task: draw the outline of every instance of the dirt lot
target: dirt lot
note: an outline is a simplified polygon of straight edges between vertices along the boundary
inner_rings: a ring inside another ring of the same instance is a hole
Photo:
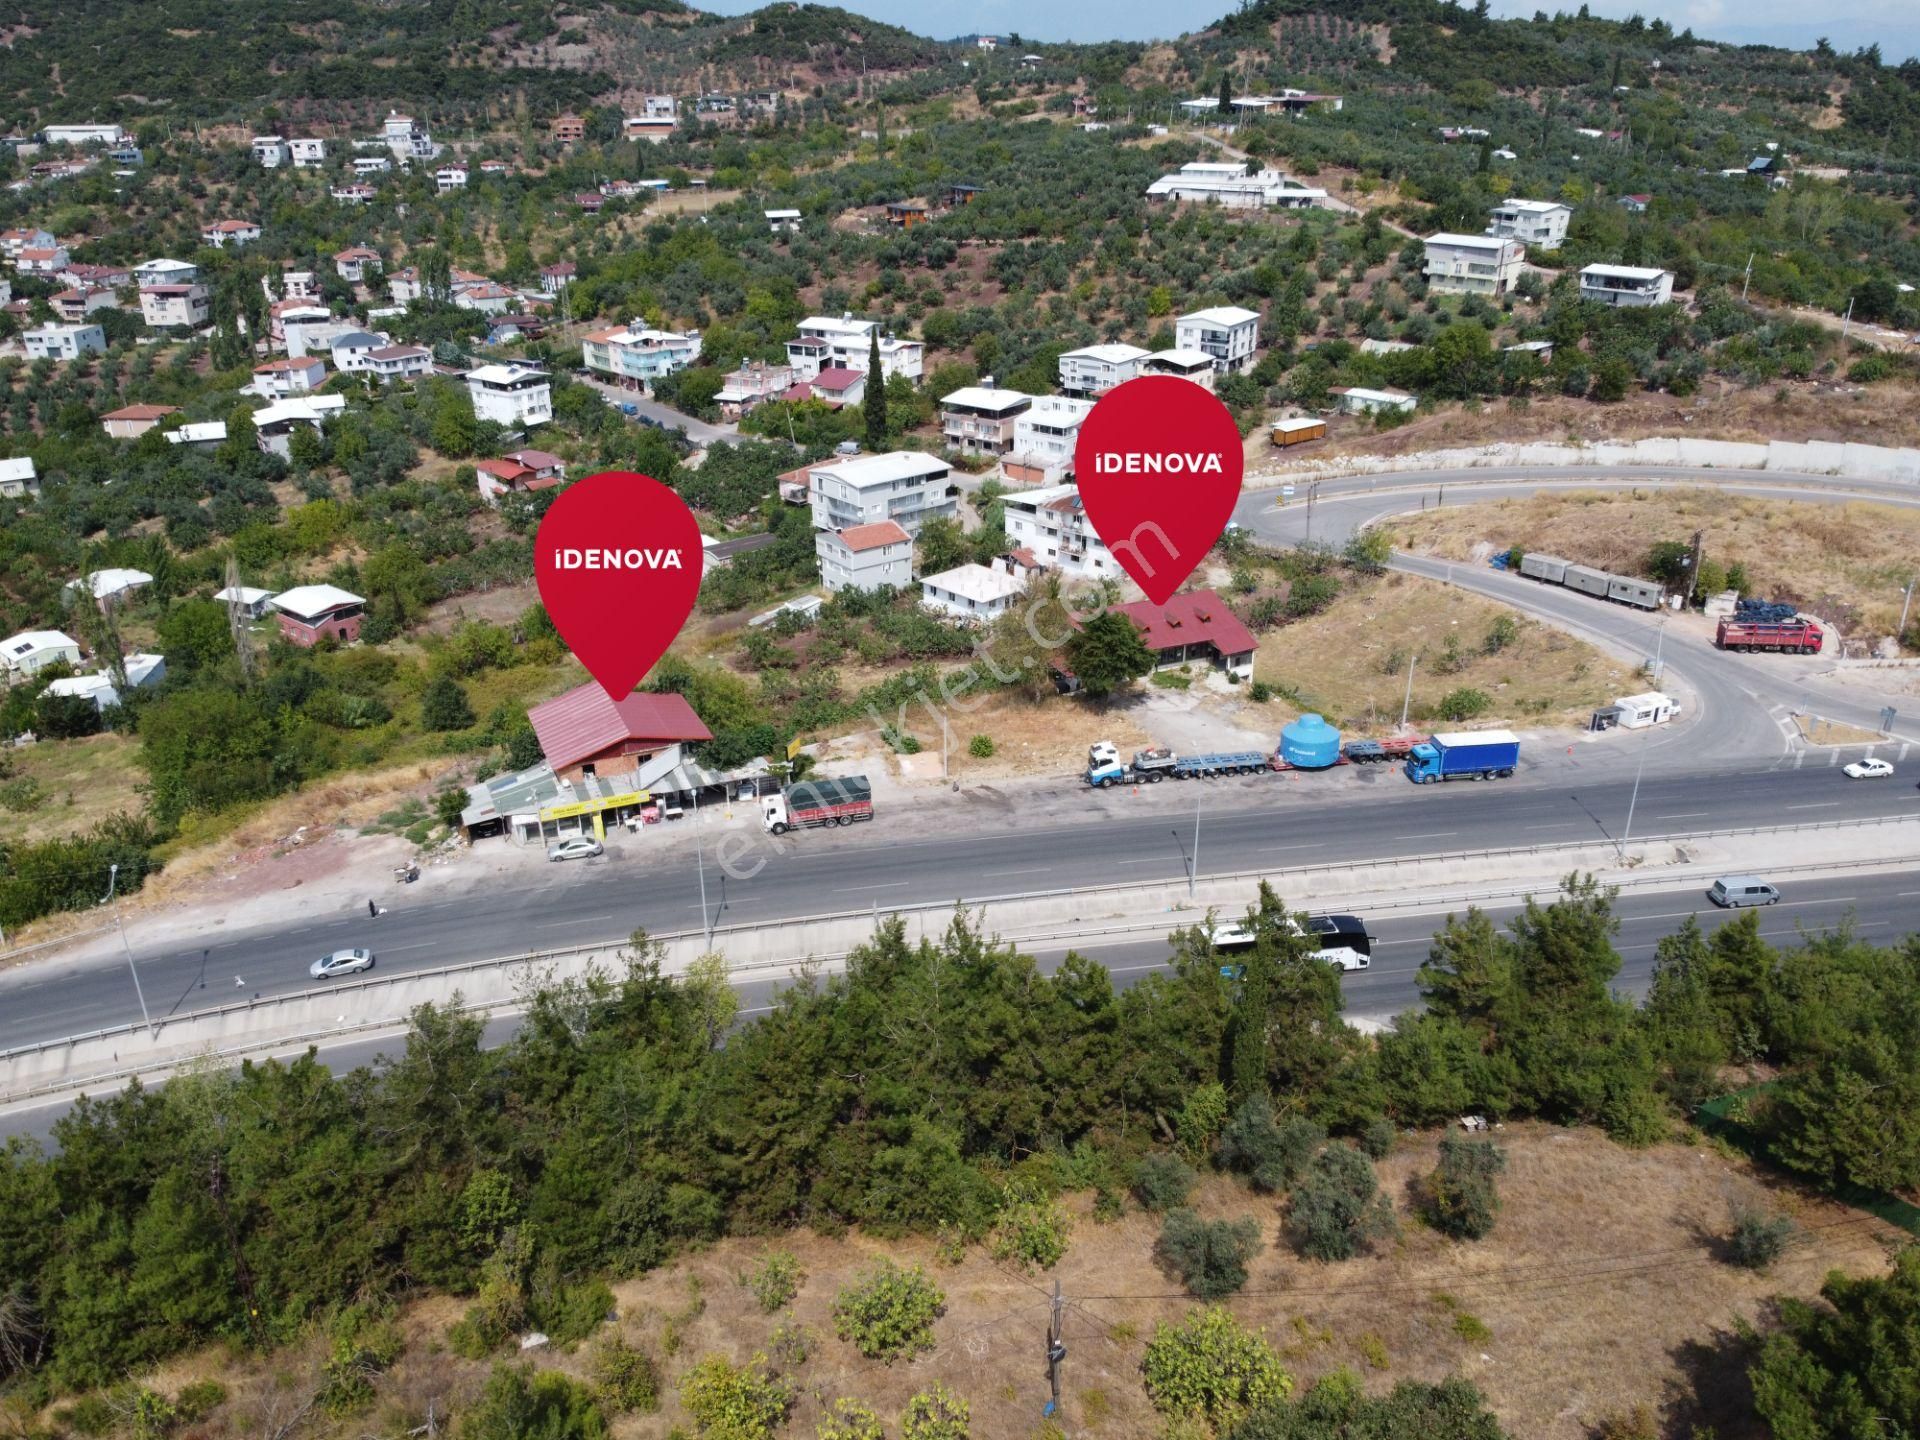
[[[1349,1366],[1373,1389],[1462,1372],[1480,1386],[1512,1433],[1533,1440],[1585,1440],[1599,1421],[1644,1403],[1681,1435],[1695,1419],[1711,1419],[1721,1440],[1746,1438],[1744,1359],[1729,1342],[1737,1319],[1765,1326],[1774,1295],[1812,1296],[1828,1269],[1880,1274],[1897,1232],[1864,1214],[1780,1188],[1704,1145],[1670,1144],[1639,1152],[1618,1149],[1597,1133],[1525,1124],[1496,1137],[1509,1153],[1500,1221],[1484,1242],[1453,1243],[1424,1228],[1409,1209],[1408,1183],[1434,1165],[1436,1135],[1409,1136],[1378,1168],[1401,1228],[1378,1254],[1335,1266],[1298,1260],[1279,1237],[1279,1206],[1221,1178],[1205,1183],[1195,1201],[1205,1215],[1254,1217],[1265,1240],[1245,1293],[1228,1303],[1241,1321],[1264,1329],[1298,1383]],[[660,1361],[664,1394],[660,1412],[619,1421],[620,1440],[656,1440],[689,1423],[674,1390],[681,1375],[709,1353],[743,1361],[770,1349],[775,1327],[794,1320],[812,1334],[811,1356],[790,1371],[798,1398],[784,1434],[808,1435],[836,1396],[859,1397],[893,1424],[909,1396],[941,1379],[970,1403],[975,1436],[1034,1436],[1047,1389],[1041,1359],[1053,1273],[1022,1277],[973,1247],[958,1265],[942,1265],[927,1242],[797,1235],[725,1242],[616,1288],[619,1332]],[[1150,1435],[1159,1429],[1139,1380],[1139,1362],[1156,1322],[1176,1318],[1192,1304],[1150,1258],[1159,1222],[1141,1211],[1100,1225],[1076,1195],[1071,1246],[1056,1272],[1068,1302],[1063,1394],[1069,1432],[1093,1440]],[[862,1360],[832,1333],[833,1295],[880,1255],[924,1265],[947,1295],[933,1354],[891,1368]],[[378,1384],[374,1413],[393,1431],[422,1423],[430,1396],[442,1421],[479,1391],[487,1366],[452,1358],[443,1341],[461,1303],[432,1297],[407,1311],[408,1352]],[[216,1353],[186,1358],[153,1378],[163,1392],[216,1373],[233,1398],[200,1429],[210,1438],[251,1433],[269,1385],[308,1394],[326,1355],[310,1344],[263,1362]],[[1793,1213],[1806,1237],[1771,1274],[1753,1275],[1717,1259],[1734,1200]],[[736,1278],[776,1246],[795,1253],[807,1276],[790,1311],[764,1316]],[[584,1374],[587,1355],[539,1351],[536,1364]],[[368,1428],[360,1417],[317,1425],[316,1437],[349,1436]]]
[[[1263,426],[1250,437],[1247,453],[1250,471],[1274,471],[1288,460],[1309,461],[1344,455],[1401,455],[1495,443],[1555,442],[1576,443],[1670,436],[1745,442],[1867,439],[1882,446],[1920,446],[1920,406],[1913,386],[1895,382],[1863,387],[1805,382],[1752,389],[1710,376],[1696,395],[1683,398],[1661,393],[1638,393],[1616,406],[1559,396],[1534,397],[1522,410],[1501,402],[1470,408],[1453,404],[1383,431],[1359,418],[1336,417],[1329,422],[1329,439],[1281,451],[1271,449]]]
[[[1493,704],[1474,721],[1543,724],[1561,720],[1584,721],[1593,708],[1634,687],[1630,668],[1564,633],[1517,615],[1506,607],[1436,582],[1393,573],[1345,593],[1323,614],[1267,634],[1256,657],[1255,676],[1279,690],[1281,698],[1267,705],[1276,724],[1300,710],[1317,711],[1344,730],[1379,731],[1397,724],[1405,697],[1409,659],[1415,655],[1410,715],[1430,719],[1442,696],[1462,688],[1484,691]],[[1512,620],[1517,632],[1497,653],[1487,654],[1489,634],[1502,616]]]
[[[1479,542],[1548,552],[1607,569],[1643,574],[1642,559],[1656,540],[1687,541],[1696,528],[1704,532],[1703,554],[1725,565],[1737,560],[1747,568],[1752,594],[1791,600],[1838,624],[1845,633],[1877,637],[1891,633],[1898,621],[1902,594],[1920,555],[1920,510],[1861,502],[1839,505],[1731,496],[1704,488],[1603,493],[1573,491],[1461,506],[1392,522],[1398,546],[1463,560]]]
[[[37,796],[29,808],[0,800],[0,824],[11,840],[35,842],[90,829],[116,812],[138,813],[145,805],[136,789],[148,776],[138,762],[139,741],[114,733],[79,740],[49,741],[4,750],[4,758],[13,766],[14,781],[0,783]],[[25,778],[34,781],[35,791],[18,784]]]

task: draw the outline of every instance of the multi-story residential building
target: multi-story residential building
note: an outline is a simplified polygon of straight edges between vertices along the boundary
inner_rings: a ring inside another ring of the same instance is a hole
[[[548,423],[552,418],[551,390],[548,372],[537,367],[518,363],[483,365],[465,375],[477,418],[495,421],[510,428]]]
[[[29,249],[40,250],[51,249],[57,246],[57,237],[50,232],[36,227],[7,229],[0,233],[0,251],[9,262],[16,262],[23,251]]]
[[[625,117],[622,134],[629,140],[645,140],[657,144],[670,137],[677,127],[677,102],[672,95],[648,95],[643,97],[641,112]]]
[[[368,247],[354,246],[335,253],[332,258],[338,275],[351,284],[362,284],[368,277],[369,267],[377,269],[383,261],[380,253]]]
[[[1300,209],[1326,205],[1328,191],[1304,185],[1281,172],[1267,168],[1249,175],[1243,164],[1231,162],[1193,162],[1151,183],[1145,193],[1147,198],[1170,201],[1212,202],[1229,208]]]
[[[769,365],[758,361],[748,363],[725,376],[722,385],[715,398],[725,419],[735,420],[765,400],[778,396],[797,381],[794,367],[787,365]]]
[[[636,321],[628,326],[587,333],[582,342],[583,363],[589,369],[612,378],[628,388],[642,389],[654,380],[692,366],[702,352],[700,332],[677,333],[646,328]]]
[[[1526,247],[1516,240],[1495,236],[1473,236],[1440,231],[1425,240],[1425,273],[1430,291],[1437,293],[1478,294],[1492,297],[1503,296],[1517,283],[1525,261]]]
[[[1096,402],[1084,398],[1036,396],[1031,407],[1016,417],[1011,450],[1002,456],[1001,467],[1003,478],[1021,484],[1054,485],[1072,475],[1079,427]]]
[[[921,579],[921,605],[958,620],[984,624],[1013,609],[1023,597],[1026,583],[1011,562],[1003,561],[990,565],[968,563]]]
[[[1148,355],[1140,363],[1140,376],[1169,376],[1188,380],[1210,391],[1214,389],[1216,371],[1215,358],[1206,352],[1192,349],[1177,348]]]
[[[206,286],[198,284],[161,284],[140,287],[140,296],[143,319],[152,328],[183,327],[198,328],[209,321],[209,293]]]
[[[1097,396],[1137,376],[1140,364],[1151,352],[1122,342],[1090,346],[1062,354],[1059,363],[1059,383],[1062,390],[1073,395]]]
[[[371,202],[377,194],[374,188],[368,185],[355,183],[343,186],[336,186],[329,189],[330,198],[339,203],[354,205],[363,205]]]
[[[369,374],[385,382],[409,380],[429,373],[432,368],[431,352],[423,346],[403,344],[378,348],[367,352],[362,368]]]
[[[1620,308],[1647,307],[1671,303],[1674,277],[1671,272],[1654,268],[1593,264],[1580,270],[1580,298]]]
[[[68,279],[74,286],[112,291],[133,285],[133,271],[131,265],[116,263],[99,264],[80,262],[70,262],[65,273]]]
[[[98,324],[80,324],[48,323],[26,331],[20,336],[28,358],[70,362],[86,354],[104,353],[107,347],[103,328]]]
[[[356,177],[364,178],[376,174],[391,172],[392,166],[392,157],[387,155],[356,156],[352,162],[352,168]]]
[[[941,397],[942,435],[948,448],[971,454],[1003,455],[1013,447],[1016,420],[1032,406],[1034,397],[1023,392],[979,386],[968,386]]]
[[[253,367],[252,393],[268,399],[275,399],[309,393],[324,384],[326,373],[325,363],[313,355],[296,358],[278,358]]]
[[[133,280],[139,286],[191,284],[198,280],[198,268],[193,263],[164,258],[155,258],[141,263],[133,268]]]
[[[443,194],[453,190],[466,188],[468,180],[468,170],[464,165],[452,164],[438,168],[435,172],[436,191]]]
[[[57,245],[49,247],[29,247],[21,249],[15,258],[16,268],[21,275],[52,276],[62,274],[67,268],[69,261],[69,253],[65,247]]]
[[[215,222],[202,231],[202,242],[214,248],[239,248],[260,238],[262,231],[256,222],[228,219]]]
[[[434,143],[426,127],[414,118],[391,110],[383,125],[383,138],[394,159],[409,163],[415,160],[429,160],[437,156],[441,147]]]
[[[272,169],[291,164],[292,158],[291,147],[285,139],[278,135],[254,136],[250,142],[253,159],[264,168]]]
[[[1200,352],[1210,356],[1216,373],[1246,373],[1255,365],[1261,316],[1259,312],[1235,306],[1220,306],[1201,310],[1178,317],[1175,328],[1176,349]]]
[[[548,295],[558,295],[577,279],[577,268],[572,261],[563,261],[540,269],[541,290]]]
[[[1530,247],[1544,251],[1557,250],[1565,240],[1572,211],[1571,207],[1561,202],[1509,199],[1491,208],[1486,236],[1517,240]]]
[[[87,316],[100,309],[119,308],[116,293],[110,289],[83,285],[58,292],[49,298],[49,304],[58,320],[70,324],[84,323]]]
[[[924,523],[932,518],[957,518],[958,510],[949,466],[937,457],[919,452],[899,451],[820,462],[808,470],[809,500],[815,529],[840,530],[891,519],[915,537]]]
[[[384,348],[389,342],[385,334],[355,329],[334,338],[329,347],[332,363],[335,369],[344,373],[355,373],[368,371],[367,358],[373,351]]]
[[[317,168],[325,164],[326,156],[326,140],[317,137],[291,138],[287,141],[294,169]]]
[[[563,144],[578,143],[584,139],[586,126],[583,118],[576,114],[569,112],[559,116],[552,122],[551,131],[554,140]]]
[[[1070,577],[1118,577],[1124,572],[1087,519],[1077,485],[1062,484],[1029,491],[1009,493],[1003,499],[1007,544],[1012,551],[1029,555],[1037,566],[1057,569]]]
[[[798,380],[811,380],[821,369],[836,366],[867,372],[872,338],[877,323],[843,315],[839,318],[814,316],[799,322],[797,338],[787,342],[788,358]],[[917,380],[923,375],[924,345],[918,341],[901,339],[889,334],[880,339],[881,368],[884,376],[902,375]]]
[[[816,553],[823,584],[829,591],[855,590],[904,589],[911,583],[912,537],[896,520],[884,520],[833,530],[816,531]]]

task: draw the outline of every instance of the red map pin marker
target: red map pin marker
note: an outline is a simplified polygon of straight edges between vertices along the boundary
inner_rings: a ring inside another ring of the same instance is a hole
[[[696,601],[704,566],[701,532],[693,513],[671,489],[646,475],[611,470],[589,476],[566,488],[544,516],[535,539],[536,580],[541,599],[562,638],[615,702],[626,698],[678,635]]]
[[[1082,422],[1076,446],[1076,476],[1087,517],[1116,560],[1156,604],[1164,604],[1201,562],[1225,528],[1239,497],[1244,467],[1243,441],[1228,408],[1204,387],[1174,376],[1145,376],[1108,390]]]

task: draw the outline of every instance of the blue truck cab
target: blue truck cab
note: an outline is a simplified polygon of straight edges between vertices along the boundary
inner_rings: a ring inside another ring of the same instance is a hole
[[[1520,743],[1518,737],[1506,729],[1476,732],[1437,733],[1411,749],[1404,766],[1405,773],[1412,782],[1423,784],[1446,780],[1506,778],[1512,775],[1517,765]]]

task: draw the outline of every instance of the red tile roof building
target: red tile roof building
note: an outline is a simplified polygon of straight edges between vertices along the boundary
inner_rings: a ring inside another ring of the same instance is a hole
[[[1197,661],[1219,664],[1244,679],[1251,677],[1257,640],[1214,590],[1200,590],[1173,596],[1163,607],[1144,601],[1113,607],[1131,618],[1142,631],[1146,646],[1155,651],[1161,667]]]
[[[594,681],[532,708],[528,717],[550,767],[559,779],[577,782],[589,774],[602,777],[638,770],[645,761],[669,747],[685,742],[710,740],[713,736],[681,695],[634,692],[617,703]]]

